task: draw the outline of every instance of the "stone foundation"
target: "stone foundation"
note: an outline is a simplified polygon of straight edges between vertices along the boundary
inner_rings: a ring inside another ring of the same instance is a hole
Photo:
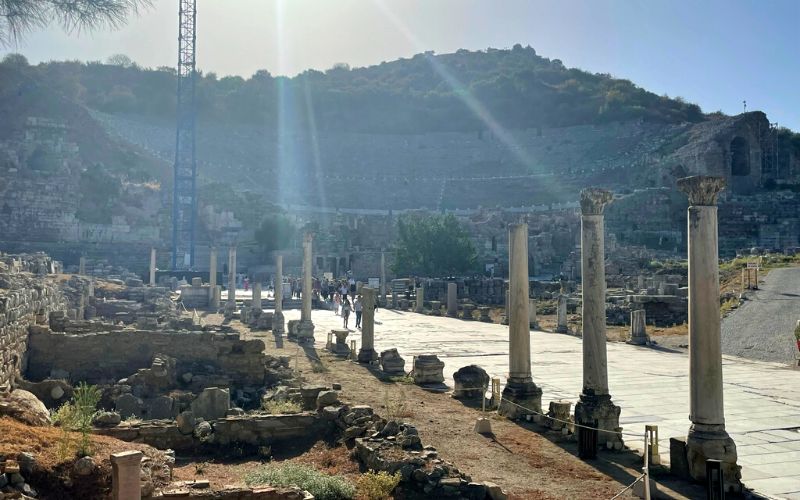
[[[623,447],[622,430],[619,426],[619,416],[622,409],[618,406],[614,405],[609,395],[589,396],[581,394],[580,399],[575,408],[575,422],[582,425],[596,427],[602,431],[598,433],[598,445],[604,447],[616,450],[622,450]]]
[[[498,410],[498,414],[508,417],[510,419],[519,419],[529,415],[542,414],[541,402],[542,390],[535,385],[532,381],[514,382],[510,380],[502,391],[502,396]]]

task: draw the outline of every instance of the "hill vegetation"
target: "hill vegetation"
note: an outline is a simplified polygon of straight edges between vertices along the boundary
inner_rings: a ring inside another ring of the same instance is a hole
[[[294,77],[275,77],[263,69],[247,79],[236,76],[219,77],[212,72],[199,76],[197,88],[199,120],[260,125],[272,129],[314,126],[320,130],[389,133],[412,133],[440,131],[482,131],[493,121],[505,127],[518,129],[556,127],[636,120],[663,123],[699,122],[707,118],[697,105],[648,92],[627,80],[565,67],[560,60],[540,57],[533,48],[517,45],[511,50],[460,51],[439,56],[430,52],[355,70],[341,63],[324,72],[309,70]],[[20,56],[12,55],[5,62],[56,89],[69,99],[106,113],[142,115],[167,120],[174,120],[176,76],[173,68],[142,69],[125,56],[113,56],[107,63],[51,62],[29,67]]]

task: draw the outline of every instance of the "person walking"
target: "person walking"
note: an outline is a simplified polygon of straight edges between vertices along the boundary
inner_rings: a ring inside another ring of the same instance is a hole
[[[334,292],[333,298],[334,306],[334,311],[335,315],[339,316],[339,309],[341,305],[341,297],[339,293],[338,292]]]
[[[360,295],[354,299],[354,308],[356,317],[356,321],[355,325],[357,329],[361,327],[361,319],[363,310],[363,306]]]
[[[343,300],[342,308],[343,326],[346,330],[348,327],[348,323],[351,307],[350,303],[346,295]]]

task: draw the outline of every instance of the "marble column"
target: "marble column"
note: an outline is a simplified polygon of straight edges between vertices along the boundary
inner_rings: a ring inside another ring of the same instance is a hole
[[[228,275],[228,293],[227,308],[233,308],[235,311],[236,297],[236,246],[231,246],[229,250]]]
[[[581,202],[582,315],[583,387],[579,400],[575,408],[575,421],[580,424],[592,426],[596,424],[598,428],[607,431],[598,434],[598,443],[602,446],[610,443],[615,449],[622,449],[622,438],[619,430],[619,421],[620,407],[613,404],[608,388],[606,336],[606,295],[604,237],[604,208],[612,199],[611,192],[597,188],[588,188],[581,192]]]
[[[111,455],[110,459],[112,467],[112,500],[141,500],[141,463],[143,456],[143,452],[134,450],[117,453]]]
[[[380,285],[380,302],[381,306],[385,307],[387,303],[387,285],[386,280],[385,257],[385,253],[382,249],[380,264],[381,268]]]
[[[557,302],[557,325],[555,331],[557,333],[568,333],[567,312],[567,296],[563,294],[559,294]]]
[[[215,246],[210,249],[209,272],[209,283],[212,289],[217,285],[217,250]]]
[[[363,286],[361,290],[362,300],[362,318],[361,341],[361,347],[358,354],[358,362],[363,363],[372,363],[378,359],[378,355],[374,348],[374,326],[375,304],[377,294],[375,289]]]
[[[274,279],[274,307],[273,324],[272,329],[274,334],[280,335],[285,333],[285,320],[282,311],[282,301],[283,297],[282,284],[283,277],[282,272],[283,256],[279,254],[275,256],[276,262],[276,271]]]
[[[81,275],[86,275],[86,257],[82,256],[81,256],[79,260],[79,267],[78,274]]]
[[[260,280],[254,279],[252,285],[252,296],[251,309],[259,311],[256,315],[260,315],[261,311],[263,310],[262,305],[262,285]]]
[[[531,297],[529,299],[529,327],[532,329],[537,329],[538,327],[537,315],[536,302],[535,298]]]
[[[301,295],[302,300],[301,319],[297,327],[297,332],[298,342],[304,342],[313,343],[314,339],[314,325],[311,319],[312,301],[312,283],[313,253],[312,249],[313,243],[313,237],[312,233],[308,232],[304,234],[303,245],[303,279]]]
[[[527,414],[541,413],[541,399],[542,391],[532,382],[531,369],[530,338],[528,302],[529,288],[528,265],[528,227],[526,223],[509,224],[509,372],[507,382],[503,391],[498,413],[513,418],[519,418]]]
[[[706,459],[721,460],[726,485],[739,490],[741,474],[738,466],[736,445],[726,431],[723,404],[723,380],[721,348],[719,285],[717,197],[726,184],[723,178],[706,176],[694,176],[678,180],[678,187],[689,197],[688,221],[689,349],[690,417],[691,423],[686,443],[687,456],[690,474],[696,480],[704,480],[706,473]]]
[[[646,311],[642,309],[631,311],[630,315],[631,319],[630,336],[629,344],[640,345],[646,345],[648,341],[646,330]]]
[[[458,307],[457,294],[458,284],[454,282],[447,283],[447,315],[450,317],[457,317],[458,311]]]
[[[150,286],[156,286],[156,258],[157,256],[155,248],[151,248],[150,256],[149,275],[149,282]]]

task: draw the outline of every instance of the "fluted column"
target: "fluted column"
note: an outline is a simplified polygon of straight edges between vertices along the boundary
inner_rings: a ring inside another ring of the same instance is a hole
[[[384,308],[387,304],[386,296],[387,294],[386,271],[385,266],[385,253],[382,249],[381,254],[381,259],[380,264],[381,268],[380,285],[380,303]]]
[[[678,187],[689,197],[688,220],[689,348],[690,414],[691,425],[687,439],[687,455],[690,473],[695,480],[704,480],[706,473],[706,459],[722,460],[726,485],[732,485],[740,489],[740,468],[736,465],[737,457],[736,445],[725,430],[719,298],[717,195],[725,186],[724,178],[705,176],[694,176],[678,180]]]
[[[274,297],[275,305],[273,319],[273,334],[283,334],[285,331],[285,320],[282,311],[282,301],[283,297],[282,284],[282,272],[283,256],[279,254],[276,257],[276,271],[274,281]]]
[[[298,342],[308,342],[313,343],[314,339],[314,325],[311,319],[312,301],[312,283],[313,253],[312,249],[313,241],[313,234],[307,231],[304,236],[303,245],[303,281],[301,294],[302,302],[301,319],[297,329]]]
[[[358,361],[362,363],[370,363],[378,359],[378,355],[374,348],[374,322],[376,294],[376,290],[368,287],[361,287],[362,317],[361,340],[361,347],[358,354]]]
[[[509,224],[509,293],[508,297],[509,317],[509,372],[507,382],[502,394],[502,399],[498,412],[511,418],[517,418],[534,412],[541,413],[541,390],[532,382],[531,369],[529,315],[528,238],[528,228],[526,223]]]
[[[604,243],[604,208],[612,199],[611,192],[597,188],[588,188],[581,191],[582,320],[583,388],[575,410],[576,422],[606,430],[598,435],[598,443],[604,445],[611,443],[617,450],[622,448],[622,434],[618,432],[620,408],[612,403],[608,387],[606,337],[606,316],[605,301],[606,293]]]
[[[227,307],[229,308],[233,307],[235,310],[236,292],[236,246],[231,246],[229,250],[228,277],[228,294]]]

